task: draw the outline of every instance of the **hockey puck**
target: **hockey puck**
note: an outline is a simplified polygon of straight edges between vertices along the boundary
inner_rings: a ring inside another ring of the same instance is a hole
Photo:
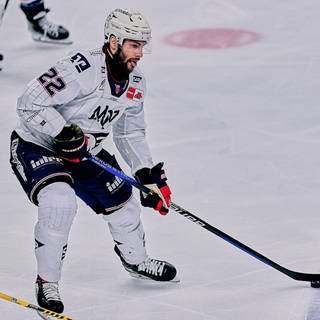
[[[311,281],[311,287],[316,288],[320,288],[320,281]]]

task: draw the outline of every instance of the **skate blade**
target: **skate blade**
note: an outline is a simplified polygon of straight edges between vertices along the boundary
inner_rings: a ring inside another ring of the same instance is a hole
[[[180,283],[180,277],[179,279],[176,275],[172,280],[168,281],[158,281],[150,278],[133,272],[129,272],[130,276],[137,279],[147,280],[147,281],[159,283]]]
[[[33,40],[37,42],[49,44],[67,45],[70,45],[74,42],[69,38],[61,40],[54,40],[47,37],[41,35],[37,35],[33,34],[32,37]]]
[[[39,311],[37,311],[37,313],[41,319],[48,320],[53,320],[54,318]]]

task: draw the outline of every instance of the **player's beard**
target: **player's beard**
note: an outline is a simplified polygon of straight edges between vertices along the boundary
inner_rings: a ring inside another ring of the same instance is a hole
[[[113,67],[112,66],[113,75],[117,80],[121,80],[128,79],[130,71],[127,66],[127,64],[125,60],[126,59],[123,54],[121,49],[119,48],[117,52],[113,55],[113,59],[112,63]]]
[[[111,74],[116,81],[121,81],[126,80],[129,78],[129,74],[133,71],[134,68],[137,63],[137,59],[128,59],[123,53],[120,46],[118,48],[117,52],[113,54],[112,53],[107,44],[105,44],[103,48],[104,52],[106,55],[106,62]],[[131,66],[131,68],[128,67],[128,62]],[[133,60],[133,62],[130,61]]]
[[[129,59],[124,55],[122,50],[119,50],[117,54],[118,58],[118,61],[122,70],[128,74],[132,72],[137,64],[139,59],[135,59],[129,58]],[[129,64],[131,67],[131,68],[128,66]]]

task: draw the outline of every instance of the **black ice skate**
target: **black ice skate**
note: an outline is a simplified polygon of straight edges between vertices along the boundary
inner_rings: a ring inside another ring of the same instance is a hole
[[[176,276],[177,274],[176,268],[171,264],[165,261],[148,258],[143,262],[137,265],[128,264],[123,258],[117,246],[115,246],[114,249],[117,255],[119,256],[124,267],[129,273],[132,277],[145,279],[157,281],[162,282],[180,282],[179,278]]]
[[[22,5],[20,6],[22,10],[25,14],[28,21],[28,28],[31,33],[33,40],[43,42],[50,43],[71,44],[72,42],[69,36],[69,31],[65,27],[56,24],[52,22],[47,19],[47,14],[50,10],[44,7],[44,5],[41,1],[38,5],[32,6],[28,6]]]
[[[49,21],[46,16],[46,12],[42,12],[37,16],[35,16],[33,21],[29,22],[29,31],[31,32],[33,40],[43,42],[52,43],[71,44],[72,42],[69,37],[69,31],[64,27],[60,25],[55,24]]]
[[[47,282],[38,276],[37,278],[35,288],[36,286],[36,295],[37,301],[39,306],[57,313],[62,313],[64,309],[64,306],[61,300],[59,293],[58,287],[58,283],[52,282]]]

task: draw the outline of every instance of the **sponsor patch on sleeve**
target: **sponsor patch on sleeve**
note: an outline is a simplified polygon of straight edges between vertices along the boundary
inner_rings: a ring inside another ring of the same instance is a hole
[[[129,87],[127,91],[127,94],[126,95],[128,99],[131,99],[135,101],[140,101],[142,99],[143,95],[143,91],[133,87]]]

